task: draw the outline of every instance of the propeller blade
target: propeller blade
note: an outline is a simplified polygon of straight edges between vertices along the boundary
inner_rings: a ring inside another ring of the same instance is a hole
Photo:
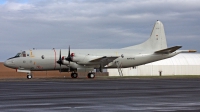
[[[68,67],[69,65],[68,72],[70,72],[70,62],[69,60],[69,64]]]
[[[72,57],[70,55],[70,47],[69,45],[68,57]]]
[[[68,68],[69,66],[68,70],[70,73],[70,63],[72,60],[72,58],[70,52],[70,47],[69,45],[68,56],[69,57],[65,58],[69,63]]]
[[[60,51],[59,60],[57,62],[60,66],[60,73],[61,71],[61,66],[62,62],[61,55],[61,48]]]
[[[101,70],[102,70],[101,64],[100,63],[99,71],[102,72]]]
[[[69,45],[68,56],[66,59],[68,61],[72,61],[71,55],[70,52],[70,47]]]
[[[59,60],[56,62],[61,65],[62,64],[61,55],[61,49],[60,51]]]

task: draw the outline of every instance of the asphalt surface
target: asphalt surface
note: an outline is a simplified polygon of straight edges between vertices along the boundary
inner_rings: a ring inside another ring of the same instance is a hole
[[[200,79],[154,79],[149,78],[145,79],[115,79],[99,80],[95,79],[91,80],[87,79],[75,79],[77,80],[70,79],[66,79],[58,80],[60,79],[39,80],[24,80],[4,81],[0,81],[0,111],[7,112],[12,112],[10,111],[19,112],[34,112],[38,111],[41,112],[46,111],[50,112],[59,111],[67,112],[65,111],[74,112],[109,112],[113,111],[118,112],[126,112],[139,111],[143,112],[168,111],[186,112],[193,111],[200,111]]]

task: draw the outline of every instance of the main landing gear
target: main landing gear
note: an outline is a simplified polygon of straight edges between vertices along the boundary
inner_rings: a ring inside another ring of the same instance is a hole
[[[95,73],[88,73],[87,77],[91,79],[94,79],[95,77]],[[78,77],[78,73],[73,72],[72,74],[71,72],[71,78],[77,78]]]
[[[88,73],[88,78],[94,79],[95,78],[95,74],[93,73]]]
[[[31,79],[32,78],[32,74],[30,73],[27,74],[27,79]]]
[[[78,73],[71,73],[71,78],[77,78],[78,77]]]

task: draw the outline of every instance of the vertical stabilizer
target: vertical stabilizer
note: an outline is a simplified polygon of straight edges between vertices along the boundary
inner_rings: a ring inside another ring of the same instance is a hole
[[[153,51],[162,50],[160,49],[165,49],[167,48],[167,44],[165,34],[164,27],[162,23],[163,22],[157,21],[156,22],[153,29],[149,39],[143,43],[142,43],[138,45],[132,46],[131,46],[124,49],[145,49]]]

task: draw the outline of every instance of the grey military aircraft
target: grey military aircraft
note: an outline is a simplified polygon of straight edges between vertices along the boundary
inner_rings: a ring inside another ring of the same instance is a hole
[[[38,50],[34,49],[21,52],[17,53],[17,55],[5,61],[4,64],[7,67],[11,68],[16,69],[17,72],[22,72],[27,73],[27,78],[30,79],[32,78],[32,71],[37,71],[58,70],[61,72],[71,72],[71,78],[78,78],[78,73],[83,72],[88,72],[88,78],[94,78],[95,76],[94,69],[98,69],[101,73],[103,69],[114,68],[118,68],[118,70],[122,68],[133,67],[144,64],[164,59],[172,57],[180,53],[197,52],[194,50],[179,50],[182,46],[167,47],[167,45],[163,23],[157,20],[153,29],[149,39],[141,44],[124,48],[118,49],[69,49],[54,49],[48,49]]]

